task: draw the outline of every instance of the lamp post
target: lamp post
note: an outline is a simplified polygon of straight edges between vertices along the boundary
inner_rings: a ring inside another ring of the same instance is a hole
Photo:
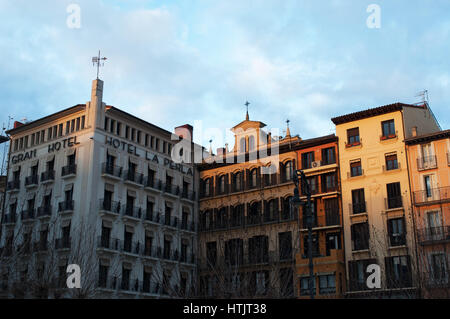
[[[296,208],[303,206],[305,209],[306,224],[308,232],[308,248],[309,270],[309,279],[308,283],[310,298],[314,300],[314,281],[313,262],[312,239],[312,229],[314,222],[314,217],[311,210],[311,191],[309,185],[306,180],[306,176],[302,170],[294,170],[293,179],[295,185],[294,194],[292,201],[293,206]],[[306,196],[306,202],[301,200],[299,194],[299,182],[298,175],[300,175],[300,187]]]

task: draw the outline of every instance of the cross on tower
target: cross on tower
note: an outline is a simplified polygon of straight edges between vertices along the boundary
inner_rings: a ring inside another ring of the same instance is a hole
[[[97,79],[99,79],[99,70],[100,66],[104,66],[104,61],[108,59],[105,57],[101,57],[100,55],[100,51],[99,49],[98,57],[92,57],[92,59],[93,67],[96,63],[97,65]]]
[[[250,103],[249,103],[247,100],[245,104],[246,108],[246,120],[249,120],[248,109],[248,107]]]

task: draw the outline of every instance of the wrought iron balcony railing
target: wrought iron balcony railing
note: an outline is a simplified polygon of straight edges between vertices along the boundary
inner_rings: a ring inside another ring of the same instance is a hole
[[[63,167],[62,166],[62,170],[61,174],[63,177],[69,175],[76,175],[77,164],[76,166],[76,164],[69,164],[71,165],[67,165]]]
[[[432,169],[437,167],[437,161],[436,156],[427,156],[425,157],[421,157],[417,158],[417,165],[419,170]]]
[[[443,201],[450,200],[450,185],[445,187],[433,188],[426,190],[419,191],[415,191],[413,194],[414,204],[419,205],[419,204],[423,204],[428,202]]]

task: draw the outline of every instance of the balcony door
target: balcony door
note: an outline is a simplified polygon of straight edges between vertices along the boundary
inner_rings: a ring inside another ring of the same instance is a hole
[[[427,227],[428,225],[427,231],[429,235],[432,240],[437,240],[442,239],[443,235],[442,221],[441,214],[439,211],[434,211],[432,212],[428,212],[426,216],[427,220]]]
[[[425,175],[424,178],[424,194],[425,198],[424,199],[425,201],[438,200],[439,195],[438,191],[436,187],[436,180],[435,175]]]

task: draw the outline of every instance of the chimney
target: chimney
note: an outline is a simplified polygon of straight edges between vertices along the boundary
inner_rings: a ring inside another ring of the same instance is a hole
[[[24,123],[18,121],[14,121],[14,129],[24,125]]]
[[[174,130],[176,135],[183,139],[188,139],[186,140],[192,141],[193,137],[193,128],[191,125],[187,124],[180,126],[174,128]]]
[[[417,135],[417,126],[413,126],[411,130],[412,137],[416,137]]]

